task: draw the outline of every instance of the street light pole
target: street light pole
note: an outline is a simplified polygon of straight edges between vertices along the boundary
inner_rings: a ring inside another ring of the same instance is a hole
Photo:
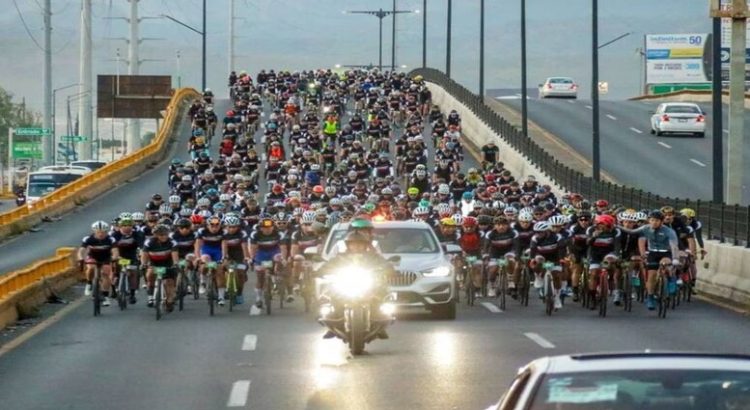
[[[378,65],[379,71],[382,71],[383,65],[382,61],[383,47],[383,19],[391,14],[395,17],[396,14],[419,12],[418,11],[406,10],[400,10],[386,11],[382,9],[376,10],[366,10],[344,11],[343,14],[362,14],[373,15],[379,19],[379,63]],[[392,64],[392,70],[395,70],[395,66]],[[395,50],[395,42],[393,45],[393,50]],[[394,63],[395,59],[391,61]],[[391,57],[395,56],[395,54]]]
[[[712,111],[713,149],[713,202],[718,203],[724,203],[724,179],[723,156],[723,133],[722,76],[721,49],[721,18],[713,17],[712,51],[712,71],[713,75],[712,82]]]
[[[479,96],[480,102],[484,102],[484,98],[485,90],[484,92],[485,58],[485,15],[484,17],[485,9],[485,0],[480,0],[480,50],[479,73]]]
[[[521,103],[522,109],[522,134],[526,139],[528,136],[528,126],[527,83],[527,66],[526,43],[526,0],[521,0],[521,80],[521,91],[522,99]]]
[[[391,71],[395,71],[396,63],[396,5],[396,0],[392,0],[392,12],[393,16],[392,25],[392,40]]]
[[[427,0],[423,0],[423,19],[422,42],[422,68],[426,68],[427,64],[426,63],[426,42],[427,30],[426,26],[427,22]]]
[[[55,152],[56,142],[56,93],[65,89],[71,88],[80,85],[79,83],[72,84],[57,88],[52,90],[51,121],[51,137],[53,149],[52,151],[53,158],[56,158]]]
[[[160,17],[166,18],[202,36],[202,87],[204,91],[206,87],[206,0],[203,0],[203,29],[202,31],[195,28],[171,16],[165,14],[161,14]]]
[[[451,38],[452,16],[452,0],[447,0],[447,34],[446,39],[447,43],[446,48],[446,76],[450,79],[451,71]]]
[[[592,0],[592,77],[591,81],[592,113],[592,143],[593,147],[592,152],[593,167],[592,174],[594,181],[600,182],[600,149],[599,98],[598,79],[599,75],[598,70],[598,52],[599,48],[598,41],[598,0]]]

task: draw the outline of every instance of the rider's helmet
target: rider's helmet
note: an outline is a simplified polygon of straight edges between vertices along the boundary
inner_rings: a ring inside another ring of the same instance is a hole
[[[680,214],[688,218],[693,219],[696,217],[696,211],[690,208],[684,208],[680,210]]]
[[[540,222],[537,222],[534,226],[533,228],[535,232],[545,232],[550,230],[550,224],[544,221]]]
[[[110,226],[104,221],[97,221],[92,224],[91,228],[93,232],[101,231],[105,232],[109,231]]]

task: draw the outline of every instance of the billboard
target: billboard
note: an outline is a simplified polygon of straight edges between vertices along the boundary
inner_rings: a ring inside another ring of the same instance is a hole
[[[166,108],[172,95],[171,76],[147,75],[97,75],[97,118],[161,118],[161,111]]]
[[[693,33],[691,34],[656,34],[646,35],[646,83],[651,84],[684,83],[702,83],[710,81],[707,71],[710,46],[709,35],[701,33]]]

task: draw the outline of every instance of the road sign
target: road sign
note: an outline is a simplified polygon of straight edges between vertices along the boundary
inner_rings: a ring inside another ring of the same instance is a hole
[[[87,141],[87,138],[84,136],[80,136],[75,135],[71,136],[61,136],[61,140],[63,141],[74,142],[80,142]]]
[[[41,143],[34,141],[13,141],[12,153],[12,157],[15,159],[27,158],[28,159],[42,159],[42,150]]]
[[[51,130],[44,128],[15,128],[14,131],[15,135],[24,136],[38,136],[51,135]]]
[[[608,92],[608,82],[599,82],[598,85],[599,93],[602,94],[607,94]]]

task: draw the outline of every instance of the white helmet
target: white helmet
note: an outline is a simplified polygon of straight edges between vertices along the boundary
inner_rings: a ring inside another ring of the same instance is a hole
[[[178,204],[182,201],[181,200],[180,196],[176,195],[171,195],[173,196],[169,196],[168,201],[169,204]]]
[[[172,213],[172,209],[170,205],[165,203],[165,204],[160,205],[159,209],[159,213],[162,215],[169,215]]]
[[[223,202],[224,201],[231,201],[231,197],[230,195],[225,193],[220,195],[219,200]]]
[[[421,206],[417,206],[413,211],[413,216],[420,216],[427,215],[429,214],[429,210],[427,207]]]
[[[438,188],[437,194],[446,195],[450,194],[450,189],[449,185],[445,184],[440,184]]]
[[[533,214],[523,211],[525,212],[521,212],[518,217],[519,222],[532,222],[533,220]]]
[[[203,197],[203,198],[198,199],[197,204],[198,207],[206,207],[211,205],[211,201],[207,198]]]
[[[563,215],[554,215],[549,218],[548,221],[551,226],[561,226],[566,224],[567,222],[567,218]]]
[[[132,215],[132,219],[137,222],[141,222],[145,220],[145,215],[141,212],[133,212]]]
[[[533,230],[536,232],[542,232],[549,231],[550,229],[550,224],[546,222],[542,221],[543,222],[539,222],[534,225]]]
[[[110,227],[108,226],[110,225],[103,221],[97,221],[92,224],[91,229],[94,231],[108,231]]]
[[[301,223],[311,223],[315,222],[316,215],[316,211],[305,211],[302,215],[301,219]]]

